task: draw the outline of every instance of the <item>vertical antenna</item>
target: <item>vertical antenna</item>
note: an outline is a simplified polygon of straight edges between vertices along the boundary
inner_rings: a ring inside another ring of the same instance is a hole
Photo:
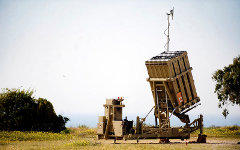
[[[164,32],[164,33],[167,37],[167,42],[164,47],[166,50],[167,51],[169,51],[169,41],[170,43],[169,30],[170,24],[169,17],[172,16],[172,20],[173,20],[174,8],[174,6],[172,10],[171,9],[169,13],[167,13],[168,27]],[[165,33],[167,30],[167,34]]]

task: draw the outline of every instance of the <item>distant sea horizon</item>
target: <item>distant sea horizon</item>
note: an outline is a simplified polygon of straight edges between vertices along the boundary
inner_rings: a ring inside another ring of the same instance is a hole
[[[204,125],[205,127],[218,126],[231,126],[236,125],[240,126],[240,115],[228,115],[226,119],[222,116],[212,115],[205,115],[207,116],[203,116],[204,120]],[[97,115],[89,114],[70,114],[66,115],[62,114],[65,116],[69,118],[71,120],[67,122],[66,126],[69,127],[77,127],[81,125],[85,125],[90,127],[92,128],[97,127],[98,120],[98,116]],[[184,124],[180,122],[180,120],[174,116],[170,119],[171,126],[184,126]],[[154,118],[153,116],[149,116],[146,120],[146,124],[153,125],[154,125]],[[138,115],[128,115],[128,120],[133,120],[135,124],[136,116]],[[190,120],[193,121],[195,118],[196,120],[198,116],[190,116]],[[123,118],[124,120],[124,115]]]

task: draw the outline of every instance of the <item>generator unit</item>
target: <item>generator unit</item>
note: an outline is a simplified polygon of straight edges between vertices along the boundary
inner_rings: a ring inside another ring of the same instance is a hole
[[[121,138],[125,135],[132,134],[134,133],[133,125],[133,121],[128,121],[126,117],[123,121],[122,118],[122,111],[123,107],[125,107],[122,102],[124,100],[121,96],[119,99],[119,97],[116,99],[106,99],[106,104],[102,105],[105,109],[105,115],[103,116],[99,116],[99,121],[97,129],[98,139],[105,138],[105,139],[112,138]]]

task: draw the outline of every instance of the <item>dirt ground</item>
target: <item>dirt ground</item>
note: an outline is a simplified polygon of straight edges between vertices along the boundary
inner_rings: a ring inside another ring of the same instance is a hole
[[[164,144],[159,144],[159,140],[155,139],[143,139],[138,141],[138,144],[136,140],[126,140],[128,141],[121,140],[117,140],[115,144],[114,145],[114,140],[100,140],[101,144],[102,142],[102,147],[98,147],[101,149],[152,149],[150,150],[157,149],[163,149],[161,150],[168,149],[181,150],[185,149],[189,149],[210,150],[214,149],[215,150],[231,150],[233,149],[240,150],[240,144],[236,144],[240,141],[240,139],[226,138],[207,138],[207,143],[192,143],[189,141],[195,141],[198,139],[194,137],[190,139],[183,141],[175,139],[171,140],[170,139],[170,143]]]
[[[98,141],[103,144],[164,144],[163,143],[159,143],[159,139],[139,139],[137,143],[137,140],[125,140],[127,141],[121,140],[116,140],[115,143],[114,142],[114,140],[112,139],[106,140],[102,139]],[[237,143],[240,142],[240,139],[228,138],[218,138],[210,137],[212,138],[207,138],[207,143],[203,143],[206,144],[235,144],[240,146],[240,144]],[[179,139],[170,139],[170,143],[164,143],[166,144],[196,144],[198,144],[193,142],[197,141],[197,137],[193,137],[191,138],[183,141]]]
[[[211,149],[218,150],[240,150],[240,144],[237,144],[240,140],[239,138],[235,139],[229,138],[209,138],[207,139],[207,143],[202,144],[196,143],[187,143],[190,141],[196,141],[196,138],[190,138],[192,139],[186,141],[176,140],[170,140],[170,143],[166,144],[159,144],[159,140],[154,139],[143,140],[139,140],[138,144],[136,140],[126,140],[128,141],[121,140],[117,140],[115,144],[114,145],[114,140],[110,139],[111,140],[96,140],[97,143],[102,143],[93,146],[89,145],[84,146],[78,144],[78,140],[74,141],[70,140],[56,141],[19,141],[11,142],[7,144],[0,144],[0,150],[17,149],[29,150],[36,149],[48,149],[46,150],[53,149],[84,149],[88,150],[91,149],[110,150],[114,149],[135,150],[163,150],[167,149],[176,150],[181,150],[185,149],[190,150],[190,149],[207,150],[213,150]],[[68,143],[73,143],[71,142],[76,142],[76,144],[70,144]]]

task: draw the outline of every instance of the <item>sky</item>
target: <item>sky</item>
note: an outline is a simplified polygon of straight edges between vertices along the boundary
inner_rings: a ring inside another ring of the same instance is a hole
[[[163,32],[167,27],[166,13],[174,7],[174,17],[171,21],[170,32],[170,51],[177,51],[182,50],[187,51],[197,92],[201,100],[201,105],[189,112],[190,118],[195,119],[199,114],[203,114],[206,125],[240,125],[240,106],[227,105],[230,113],[227,119],[224,119],[218,106],[217,96],[214,92],[214,82],[211,77],[217,69],[221,69],[232,62],[233,58],[240,54],[240,1],[235,0],[213,0],[209,1],[201,0],[171,0],[124,0],[120,1],[108,0],[90,0],[86,1],[80,0],[56,0],[34,1],[28,0],[16,1],[12,0],[8,1],[0,0],[0,88],[10,88],[33,89],[36,97],[46,98],[53,103],[56,113],[68,116],[71,120],[67,125],[74,126],[81,124],[96,126],[98,116],[103,114],[104,110],[103,106],[106,98],[115,98],[121,96],[125,98],[124,102],[126,106],[123,113],[133,119],[138,115],[143,118],[154,105],[149,83],[145,80],[148,76],[145,61],[165,50],[166,37]],[[177,118],[173,118],[173,125],[178,125]],[[148,122],[152,123],[154,117],[150,115]]]

